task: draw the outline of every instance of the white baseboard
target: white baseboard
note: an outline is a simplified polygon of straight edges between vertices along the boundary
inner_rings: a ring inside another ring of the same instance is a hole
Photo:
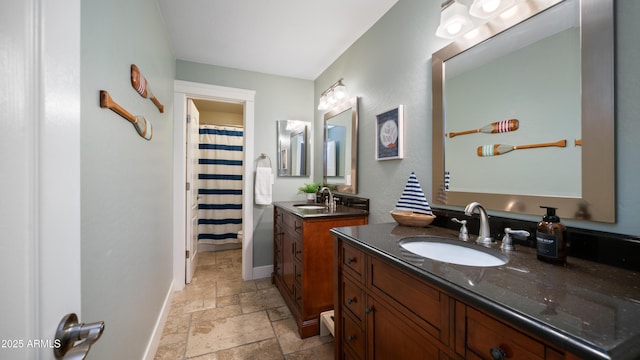
[[[145,360],[153,360],[159,346],[162,334],[166,321],[168,317],[171,305],[171,301],[174,293],[174,286],[173,282],[172,282],[166,295],[162,308],[158,317],[148,344],[147,345],[143,358]]]
[[[271,276],[273,271],[273,265],[266,265],[268,266],[254,267],[253,270],[253,279],[259,279],[266,278]]]

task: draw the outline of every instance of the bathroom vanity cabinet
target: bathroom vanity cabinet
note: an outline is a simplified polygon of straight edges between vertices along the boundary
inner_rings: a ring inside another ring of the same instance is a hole
[[[578,359],[527,333],[497,319],[473,307],[431,284],[387,262],[382,258],[350,244],[339,238],[335,239],[336,266],[335,277],[335,350],[337,359],[547,359]]]
[[[336,227],[367,224],[367,212],[342,206],[332,211],[325,209],[302,209],[291,203],[276,203],[274,207],[274,271],[272,277],[274,283],[282,295],[296,321],[301,339],[319,334],[319,313],[333,309],[333,263],[333,238],[329,230]]]

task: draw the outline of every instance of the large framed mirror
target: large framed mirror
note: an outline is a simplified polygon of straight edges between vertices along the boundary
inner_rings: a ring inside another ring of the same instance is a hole
[[[357,194],[358,130],[358,98],[354,97],[336,106],[331,110],[324,114],[324,137],[323,174],[324,184],[331,185],[339,192],[353,194]]]
[[[463,206],[473,201],[481,202],[488,209],[527,214],[541,214],[540,205],[557,207],[561,218],[615,222],[615,159],[613,67],[614,63],[613,0],[528,0],[520,3],[512,11],[516,16],[509,19],[500,18],[479,28],[477,32],[485,35],[472,39],[463,38],[434,53],[432,58],[433,114],[433,204]]]
[[[311,127],[309,122],[297,120],[279,120],[277,123],[277,170],[278,176],[285,177],[297,177],[308,176],[308,161],[309,157],[308,150],[308,129]]]

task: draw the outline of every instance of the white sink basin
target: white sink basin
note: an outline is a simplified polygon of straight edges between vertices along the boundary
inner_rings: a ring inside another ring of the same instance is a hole
[[[487,267],[505,265],[508,261],[508,257],[501,253],[495,250],[465,243],[461,241],[442,237],[437,237],[426,236],[422,237],[410,237],[402,239],[399,243],[401,247],[414,254],[427,258],[443,262],[454,264],[481,267]]]
[[[325,206],[315,205],[299,204],[294,206],[300,209],[315,210],[325,209]]]

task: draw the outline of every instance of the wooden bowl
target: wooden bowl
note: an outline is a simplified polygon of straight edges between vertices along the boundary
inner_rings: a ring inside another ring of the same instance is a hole
[[[413,213],[401,212],[396,212],[392,211],[391,214],[395,221],[399,224],[405,226],[424,227],[432,223],[436,216],[434,215],[429,215]]]

